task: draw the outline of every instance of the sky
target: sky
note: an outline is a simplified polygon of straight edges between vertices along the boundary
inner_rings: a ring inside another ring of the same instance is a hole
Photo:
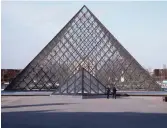
[[[102,23],[117,39],[141,65],[145,68],[162,68],[163,64],[167,64],[167,2],[54,2],[15,2],[3,1],[1,4],[1,68],[12,69],[21,69],[25,67],[48,43],[64,26],[76,13],[83,5],[86,5]]]

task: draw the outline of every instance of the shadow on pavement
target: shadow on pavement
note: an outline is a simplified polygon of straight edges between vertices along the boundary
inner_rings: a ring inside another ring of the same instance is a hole
[[[44,111],[35,111],[15,112],[2,112],[2,128],[27,128],[31,127],[38,128],[38,127],[43,128],[106,128],[104,127],[111,128],[165,128],[167,125],[167,114],[153,113],[143,113],[123,112],[72,112],[57,112],[56,109],[53,113],[53,111],[42,110]]]
[[[49,104],[35,104],[27,105],[23,105],[9,106],[2,106],[1,108],[5,109],[6,108],[15,108],[28,107],[41,106],[45,106],[58,105],[64,105],[75,104],[77,103],[51,103]]]

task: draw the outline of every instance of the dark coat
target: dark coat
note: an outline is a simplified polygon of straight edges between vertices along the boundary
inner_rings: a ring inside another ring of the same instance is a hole
[[[115,93],[117,91],[115,87],[113,87],[113,92]]]
[[[110,90],[111,91],[109,87],[107,90],[107,94],[110,94]]]

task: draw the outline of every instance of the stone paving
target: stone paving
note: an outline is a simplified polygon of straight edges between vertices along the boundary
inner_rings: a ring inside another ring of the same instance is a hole
[[[26,128],[31,127],[40,127],[45,128],[43,127],[77,128],[82,128],[86,127],[91,128],[97,127],[95,128],[107,127],[134,128],[141,128],[145,127],[147,128],[152,127],[150,128],[158,127],[163,128],[167,127],[167,103],[162,101],[162,97],[121,97],[116,99],[107,99],[103,98],[99,99],[83,99],[79,96],[61,96],[53,95],[51,96],[2,96],[1,100],[2,106],[1,105],[2,117],[2,128],[9,128],[22,127]]]

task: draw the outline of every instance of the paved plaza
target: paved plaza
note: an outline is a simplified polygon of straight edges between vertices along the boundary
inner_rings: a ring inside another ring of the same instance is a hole
[[[57,128],[101,128],[109,127],[126,128],[163,128],[167,127],[167,103],[162,101],[162,97],[120,97],[116,99],[107,99],[103,98],[99,99],[83,99],[79,96],[61,96],[54,95],[50,96],[2,96],[1,102],[2,104],[1,108],[2,112],[2,128],[19,128],[21,127],[26,128],[33,127],[48,128],[52,127]]]

